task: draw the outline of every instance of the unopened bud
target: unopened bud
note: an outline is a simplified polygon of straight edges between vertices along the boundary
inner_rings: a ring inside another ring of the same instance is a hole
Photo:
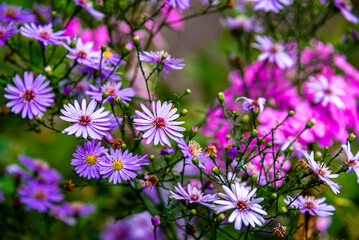
[[[314,157],[315,160],[317,160],[321,159],[323,155],[322,154],[320,151],[316,151]]]
[[[352,133],[351,133],[348,138],[347,140],[351,143],[355,141],[356,137],[356,135]]]
[[[288,147],[287,151],[288,153],[292,153],[294,151],[294,147],[293,146],[289,146],[291,147]]]
[[[279,209],[279,213],[284,214],[288,212],[287,208],[284,206]]]
[[[106,51],[107,47],[106,45],[101,45],[101,51],[104,52]]]
[[[197,166],[199,163],[199,162],[198,158],[194,157],[193,159],[192,157],[192,163]]]
[[[215,176],[219,176],[220,174],[220,169],[219,171],[218,167],[214,166],[212,169],[212,171]]]
[[[272,143],[270,142],[269,141],[266,145],[266,148],[271,148],[272,147]]]
[[[71,41],[71,43],[69,45],[70,48],[74,48],[76,46],[76,42],[75,41]]]
[[[294,116],[295,112],[292,110],[291,109],[288,113],[289,118],[290,117]]]
[[[225,99],[224,93],[223,92],[219,92],[217,96],[220,103],[223,103]]]
[[[254,129],[251,131],[251,136],[252,138],[256,138],[258,135],[258,130]]]
[[[129,103],[125,103],[124,105],[124,109],[128,110],[130,108],[130,104]]]
[[[160,220],[156,217],[152,217],[151,220],[152,225],[154,226],[158,226],[160,224]]]
[[[316,124],[316,122],[314,118],[313,118],[311,119],[310,119],[306,125],[306,128],[310,129],[311,128]]]
[[[150,155],[150,160],[153,161],[155,160],[155,156],[154,155]]]
[[[138,47],[140,44],[140,38],[138,35],[134,37],[133,40],[134,44]]]
[[[48,65],[44,68],[45,72],[49,73],[52,73],[52,67],[49,65]]]
[[[250,119],[249,115],[245,114],[245,116],[244,114],[240,122],[243,124],[247,123],[247,121],[248,123]]]
[[[186,89],[185,92],[186,96],[187,95],[191,94],[191,90],[190,89]]]
[[[35,117],[36,121],[39,123],[43,124],[44,122],[44,121],[43,117],[39,114],[38,113]]]
[[[194,216],[198,213],[197,212],[195,209],[191,209],[190,212],[191,215]]]
[[[169,195],[168,198],[169,201],[172,201],[174,199],[172,195]]]
[[[194,125],[191,129],[189,133],[190,140],[191,139],[197,134],[198,130],[198,126],[196,125]]]
[[[118,105],[121,105],[122,103],[121,97],[119,96],[117,96],[113,98],[114,103]]]
[[[57,16],[57,12],[55,11],[51,11],[51,18],[53,18],[53,19]]]
[[[121,149],[124,150],[128,147],[127,146],[125,143],[121,145]]]
[[[110,94],[106,91],[104,91],[102,95],[102,99],[106,99]]]
[[[256,183],[258,178],[259,177],[255,174],[251,175],[251,181],[252,183]]]
[[[223,221],[225,218],[225,216],[222,212],[218,217],[215,218],[215,222],[218,223],[224,222]]]
[[[186,116],[188,114],[188,110],[186,109],[182,109],[180,112],[180,116]]]
[[[124,57],[128,55],[132,50],[133,48],[133,44],[132,42],[128,42],[125,47],[122,51],[122,57]]]
[[[273,201],[274,200],[277,199],[278,195],[276,193],[272,193],[270,197]]]

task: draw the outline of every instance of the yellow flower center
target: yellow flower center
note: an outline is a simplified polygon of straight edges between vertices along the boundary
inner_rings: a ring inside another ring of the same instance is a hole
[[[112,58],[113,54],[110,50],[107,50],[103,52],[103,57],[107,58],[108,59]]]
[[[124,166],[123,167],[123,162],[121,160],[117,160],[113,162],[113,166],[114,170],[118,171],[122,170]]]
[[[98,157],[92,154],[90,154],[86,156],[85,160],[87,164],[91,166],[95,164],[96,164]]]

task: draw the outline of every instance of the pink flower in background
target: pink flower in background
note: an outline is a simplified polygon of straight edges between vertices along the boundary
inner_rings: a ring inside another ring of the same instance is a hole
[[[71,19],[71,20],[68,24],[65,30],[64,36],[69,36],[71,37],[78,36],[78,35],[82,30],[81,26],[81,22],[80,18],[76,17],[75,17]],[[69,20],[67,20],[64,25],[65,27]]]
[[[182,16],[176,9],[170,9],[168,5],[166,5],[161,9],[162,13],[162,15],[166,18],[166,22],[169,23],[170,27],[174,29],[175,30],[182,30],[184,27],[184,22],[179,20],[183,17]]]

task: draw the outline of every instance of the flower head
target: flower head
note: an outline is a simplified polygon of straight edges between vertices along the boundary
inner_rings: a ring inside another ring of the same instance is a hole
[[[101,146],[101,142],[97,143],[93,140],[84,143],[84,148],[77,146],[76,153],[73,154],[74,159],[71,160],[71,165],[77,166],[75,169],[76,173],[81,177],[88,177],[88,179],[94,178],[99,179],[99,169],[100,163],[104,161],[105,157],[104,153],[105,154],[108,150]]]
[[[254,10],[262,10],[266,12],[272,12],[277,13],[284,8],[285,5],[288,5],[293,3],[293,0],[253,0],[254,4]]]
[[[265,221],[263,217],[259,214],[266,215],[267,214],[258,203],[264,200],[261,198],[252,199],[256,191],[256,188],[251,191],[237,183],[231,185],[231,189],[224,185],[222,187],[226,194],[220,192],[219,195],[225,200],[217,200],[213,202],[219,206],[214,207],[217,213],[223,212],[230,209],[235,209],[232,213],[228,219],[228,222],[235,222],[235,229],[239,231],[242,227],[242,223],[246,226],[250,225],[254,228],[256,225],[261,226]]]
[[[166,0],[166,3],[173,7],[178,9],[178,11],[183,12],[184,10],[189,8],[190,6],[190,0]]]
[[[162,51],[152,52],[154,51],[146,52],[148,51],[144,51],[139,54],[140,61],[152,63],[154,65],[160,65],[163,67],[163,71],[167,73],[171,70],[177,70],[182,69],[186,65],[182,63],[185,59],[175,59],[171,58],[171,55],[166,52]]]
[[[200,144],[193,140],[189,141],[188,146],[186,143],[184,139],[182,138],[178,138],[180,139],[176,141],[183,154],[183,155],[186,159],[186,161],[188,164],[192,164],[190,160],[191,160],[195,157],[199,159],[198,166],[201,167],[202,169],[206,169],[205,168],[204,162],[205,163],[211,159],[203,152],[201,147]]]
[[[85,204],[81,202],[75,201],[76,202],[68,203],[64,203],[63,208],[64,209],[66,214],[73,216],[78,216],[85,217],[88,215],[93,214],[96,209],[95,205],[91,204]]]
[[[308,162],[307,164],[310,169],[317,174],[318,178],[328,184],[329,186],[333,191],[336,194],[340,192],[339,190],[340,186],[336,183],[329,179],[332,178],[336,178],[340,175],[338,174],[331,174],[331,172],[324,162],[320,162],[322,163],[317,163],[314,159],[314,152],[312,151],[310,155],[305,151],[303,151],[303,153]]]
[[[77,5],[82,7],[89,13],[97,20],[102,20],[104,17],[106,15],[98,11],[93,8],[93,3],[89,0],[73,0],[76,4]]]
[[[104,161],[100,164],[100,174],[103,175],[103,178],[106,178],[110,176],[109,181],[115,184],[118,182],[120,183],[124,180],[129,180],[136,177],[138,175],[133,171],[137,170],[141,170],[141,165],[148,165],[146,158],[146,156],[140,156],[136,155],[134,156],[126,150],[123,153],[121,149],[110,149],[110,153],[106,153],[106,157]]]
[[[191,186],[191,184],[188,184],[187,188],[187,192],[180,183],[178,183],[178,187],[175,186],[175,191],[170,191],[171,194],[175,199],[180,200],[186,200],[190,202],[191,203],[198,203],[210,208],[211,208],[215,207],[211,204],[208,203],[213,201],[218,199],[217,194],[211,195],[212,194],[204,195],[201,190]]]
[[[15,75],[13,79],[15,86],[9,84],[4,90],[10,94],[5,94],[4,96],[11,101],[6,104],[6,107],[12,107],[11,111],[17,114],[22,111],[21,118],[29,117],[27,118],[31,119],[38,114],[42,116],[45,109],[53,104],[55,94],[49,92],[53,89],[50,87],[46,87],[51,83],[48,81],[44,82],[46,77],[40,74],[34,79],[33,72],[24,72],[24,80],[21,79],[19,75]]]
[[[7,22],[13,22],[11,21],[18,22],[34,22],[36,18],[34,14],[33,14],[28,10],[22,10],[22,8],[9,5],[9,7],[4,1],[0,7],[0,21]]]
[[[347,173],[351,173],[354,170],[358,180],[357,181],[359,184],[359,152],[354,156],[351,151],[350,142],[348,142],[347,145],[342,145],[342,147],[347,157],[348,161],[342,163],[341,166],[342,168],[344,165],[348,165],[348,168]]]
[[[11,22],[6,25],[0,23],[0,46],[3,45],[5,45],[6,41],[14,34],[18,32],[17,27],[16,29],[16,24],[13,22]]]
[[[260,113],[264,110],[264,106],[266,102],[266,99],[261,97],[256,100],[251,99],[244,97],[240,97],[236,99],[237,101],[242,99],[244,100],[242,105],[243,111],[254,111],[252,112]]]
[[[294,65],[294,62],[288,53],[286,53],[284,46],[280,43],[273,43],[273,41],[269,38],[270,37],[257,35],[255,38],[258,43],[253,43],[252,46],[262,51],[263,52],[259,55],[258,60],[262,61],[263,60],[267,60],[272,63],[275,63],[279,68],[283,69],[291,67]]]
[[[287,197],[284,201],[287,205],[292,206],[296,208],[299,208],[300,212],[304,213],[307,212],[311,215],[315,216],[316,215],[322,217],[326,217],[334,214],[333,213],[329,211],[335,211],[335,209],[333,206],[323,203],[326,199],[327,198],[323,198],[317,199],[312,196],[305,196],[307,197],[300,196],[296,199],[293,202],[293,199],[289,196],[287,196]]]
[[[339,9],[346,20],[355,24],[357,24],[359,21],[358,17],[357,17],[351,12],[352,8],[352,4],[350,0],[335,0],[334,2],[335,6]]]
[[[26,205],[26,210],[34,209],[40,212],[45,212],[47,209],[52,207],[54,202],[55,203],[59,202],[63,199],[63,195],[60,194],[60,190],[58,189],[57,185],[51,184],[46,184],[42,182],[34,181],[28,181],[28,182],[17,191],[20,197],[20,201]]]
[[[78,38],[76,42],[76,44],[74,48],[67,48],[71,54],[65,55],[69,58],[75,60],[79,63],[98,70],[100,61],[99,55],[100,56],[97,51],[92,50],[94,44],[93,42],[89,42],[83,43],[81,39],[82,38]]]
[[[66,32],[64,30],[56,31],[58,32],[53,32],[53,28],[51,23],[47,25],[43,26],[37,26],[33,23],[27,24],[26,22],[23,27],[20,28],[20,31],[23,36],[37,40],[45,46],[49,44],[56,45],[64,45],[63,40],[65,40],[69,37],[62,35]]]
[[[104,111],[105,108],[103,107],[95,111],[96,105],[96,101],[92,100],[87,106],[86,100],[83,99],[81,108],[77,100],[75,100],[74,105],[70,104],[64,106],[65,109],[60,110],[64,116],[59,116],[62,120],[74,123],[71,126],[62,131],[70,135],[75,134],[76,137],[80,137],[81,135],[85,138],[90,137],[94,139],[102,139],[103,136],[107,134],[106,130],[109,130],[111,125],[109,115],[109,111]]]
[[[175,140],[184,136],[176,131],[183,131],[187,130],[183,127],[176,126],[185,123],[182,121],[177,122],[173,120],[179,119],[179,114],[175,114],[177,110],[176,108],[171,108],[174,106],[170,103],[164,102],[162,105],[160,101],[157,101],[157,105],[155,102],[152,102],[152,113],[143,103],[141,106],[144,112],[136,111],[135,110],[136,116],[133,122],[137,124],[136,130],[140,131],[144,131],[143,138],[147,138],[146,144],[148,144],[153,141],[156,146],[159,142],[162,145],[168,144],[166,145],[171,146],[171,144],[168,138],[169,137]]]
[[[120,89],[122,85],[122,82],[114,83],[109,81],[99,89],[92,85],[90,85],[90,91],[86,91],[86,94],[90,95],[91,97],[97,101],[102,101],[102,98],[104,104],[108,100],[114,105],[113,99],[117,96],[121,98],[122,103],[128,103],[126,102],[131,101],[131,97],[135,96],[135,92],[133,88],[128,88]],[[106,93],[109,95],[104,99],[103,99],[103,94]]]

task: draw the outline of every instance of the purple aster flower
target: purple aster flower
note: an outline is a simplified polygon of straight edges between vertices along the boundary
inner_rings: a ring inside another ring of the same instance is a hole
[[[64,203],[63,208],[64,209],[66,214],[74,216],[77,216],[86,217],[86,216],[94,213],[96,209],[96,206],[92,204],[85,204],[81,202],[75,201],[76,202],[68,203]]]
[[[113,65],[116,66],[117,64],[122,65],[124,65],[126,62],[122,60],[121,61],[119,64],[120,59],[120,55],[116,53],[115,53],[110,49],[108,48],[103,52],[102,57],[102,64],[107,64],[109,66]],[[100,54],[102,53],[100,52],[99,52]],[[98,57],[101,58],[101,57],[102,56]]]
[[[18,189],[18,193],[20,197],[20,201],[26,205],[26,210],[34,209],[40,212],[45,212],[47,209],[52,207],[54,203],[60,202],[63,198],[63,196],[60,192],[59,188],[53,184],[47,184],[40,182],[31,180],[33,181],[28,181],[25,185]]]
[[[357,24],[359,21],[358,17],[355,16],[351,11],[353,6],[350,0],[335,0],[334,2],[335,6],[339,9],[346,20],[355,24]]]
[[[45,46],[49,44],[56,45],[62,45],[64,44],[63,40],[67,40],[69,38],[66,36],[62,36],[65,32],[64,30],[56,31],[58,32],[53,32],[53,28],[51,23],[47,25],[43,26],[37,26],[33,23],[27,24],[26,22],[23,27],[20,28],[20,31],[23,36],[37,40]]]
[[[7,22],[15,21],[16,22],[33,22],[37,19],[36,18],[29,10],[22,10],[22,8],[9,5],[9,7],[4,1],[0,7],[0,21]]]
[[[70,127],[66,128],[63,132],[69,135],[75,134],[76,138],[77,137],[81,136],[85,138],[90,137],[94,139],[100,139],[108,133],[106,131],[110,129],[109,115],[109,111],[104,111],[105,108],[103,107],[95,111],[96,105],[96,101],[94,100],[91,101],[87,107],[86,99],[83,99],[81,108],[77,100],[75,100],[74,105],[70,104],[64,106],[65,110],[63,109],[60,110],[64,116],[59,116],[62,120],[70,122],[74,122]]]
[[[237,183],[231,185],[231,189],[224,185],[222,187],[226,194],[222,193],[219,193],[220,196],[226,200],[217,200],[213,202],[220,205],[214,207],[217,213],[223,212],[230,209],[235,209],[229,217],[228,220],[229,223],[235,222],[235,229],[239,231],[242,227],[242,223],[246,226],[250,225],[254,228],[256,225],[261,226],[265,221],[263,217],[259,214],[266,215],[267,214],[258,203],[264,200],[261,198],[251,199],[254,195],[256,191],[256,188],[251,191]]]
[[[244,16],[239,16],[235,17],[228,17],[224,19],[221,20],[221,23],[224,27],[229,29],[233,31],[233,30],[237,30],[240,29],[247,32],[254,32],[258,33],[263,32],[263,29],[259,20],[258,20],[253,17],[249,17],[251,18]]]
[[[190,6],[190,0],[166,0],[166,3],[182,12],[186,9],[188,9]]]
[[[93,140],[84,143],[84,148],[78,145],[76,151],[73,155],[74,159],[71,160],[71,165],[77,166],[75,169],[76,173],[81,177],[86,177],[89,179],[94,178],[99,179],[99,168],[100,164],[105,158],[105,154],[108,150],[101,146],[101,142],[97,143]]]
[[[14,34],[18,32],[17,27],[16,29],[16,24],[13,22],[11,22],[6,25],[0,23],[0,46],[3,45],[5,45],[6,41]]]
[[[316,78],[312,76],[309,77],[307,84],[307,91],[309,94],[313,94],[314,97],[313,102],[317,104],[317,103],[321,103],[322,106],[325,107],[330,103],[334,105],[339,109],[344,109],[345,105],[341,98],[339,97],[344,96],[345,96],[345,92],[341,89],[334,83],[335,84],[330,84],[325,76],[321,75]]]
[[[304,155],[308,162],[307,164],[310,169],[317,174],[318,178],[328,184],[335,194],[340,193],[339,189],[341,186],[329,179],[332,178],[336,178],[340,175],[338,174],[331,174],[331,172],[324,162],[317,163],[314,159],[314,152],[312,151],[310,155],[305,151],[303,151],[303,155]]]
[[[66,211],[63,206],[52,206],[50,210],[50,215],[62,221],[71,226],[75,225],[77,221],[73,216],[69,216],[66,212]]]
[[[253,43],[252,46],[262,51],[262,53],[258,56],[258,60],[262,61],[263,60],[267,60],[272,63],[275,63],[279,68],[283,69],[291,67],[294,65],[294,62],[290,56],[285,50],[283,44],[279,43],[273,43],[273,41],[269,38],[270,37],[257,35],[255,38],[258,43]]]
[[[252,0],[254,3],[254,10],[262,10],[266,12],[272,12],[277,13],[284,8],[285,5],[288,5],[293,3],[293,0]]]
[[[171,194],[175,199],[180,200],[186,200],[190,202],[191,203],[198,203],[210,208],[211,208],[215,207],[211,204],[208,202],[212,202],[218,199],[217,195],[216,194],[210,195],[212,194],[204,195],[203,195],[202,191],[198,189],[195,187],[192,188],[191,184],[188,184],[187,189],[187,191],[182,187],[180,183],[178,183],[178,187],[175,186],[175,191],[170,191]]]
[[[115,184],[118,182],[122,184],[122,180],[129,180],[136,177],[138,175],[133,171],[137,170],[141,170],[141,165],[148,165],[146,157],[147,155],[139,157],[138,155],[132,156],[132,153],[129,153],[127,149],[124,153],[120,148],[115,150],[111,148],[110,150],[110,154],[106,153],[106,157],[104,161],[100,165],[100,174],[103,175],[103,178],[106,178],[110,176],[109,181]]]
[[[284,201],[288,206],[292,207],[299,208],[300,212],[304,213],[307,212],[311,215],[315,216],[316,215],[322,217],[326,217],[334,214],[333,213],[329,211],[335,211],[335,209],[332,205],[328,205],[324,203],[323,202],[327,199],[325,198],[316,199],[312,196],[305,196],[307,197],[300,196],[295,200],[293,202],[293,198],[289,196],[286,197],[288,198],[284,199]]]
[[[176,152],[175,151],[174,149],[167,146],[164,146],[162,150],[161,150],[159,154],[162,155],[170,155]]]
[[[193,164],[191,161],[194,157],[198,158],[199,161],[198,166],[202,168],[203,169],[205,169],[205,165],[204,164],[211,160],[210,159],[206,154],[202,152],[202,148],[201,148],[200,144],[193,140],[189,141],[188,146],[186,143],[183,138],[180,138],[175,142],[178,143],[178,147],[180,148],[183,155],[186,159],[186,164],[192,165]]]
[[[156,217],[151,217],[151,221],[152,225],[157,226],[160,222],[158,218]]]
[[[344,165],[348,165],[348,168],[347,173],[352,173],[353,169],[358,179],[357,181],[359,184],[359,152],[354,156],[351,151],[350,143],[348,141],[347,145],[342,145],[342,147],[348,159],[348,161],[342,163],[341,166],[342,168]]]
[[[236,149],[238,148],[232,147],[228,150],[227,156],[228,158],[234,160],[236,158],[238,150]]]
[[[264,106],[266,102],[266,99],[261,97],[256,100],[251,99],[244,97],[240,97],[235,100],[237,101],[242,99],[244,100],[242,106],[243,111],[253,111],[257,113],[261,113],[264,109]]]
[[[107,82],[106,84],[101,87],[101,89],[99,89],[93,85],[90,85],[90,90],[85,92],[87,93],[86,94],[91,96],[92,99],[94,99],[99,102],[103,100],[103,104],[109,100],[112,105],[115,105],[114,101],[113,103],[113,98],[117,96],[121,97],[121,102],[126,103],[129,101],[131,101],[131,97],[135,96],[135,92],[133,88],[128,88],[120,89],[122,85],[122,82],[115,83],[111,82]],[[110,95],[104,99],[103,98],[103,93],[106,92]]]
[[[176,140],[180,137],[184,136],[176,131],[183,131],[187,130],[183,127],[176,126],[184,123],[183,121],[177,122],[173,121],[179,118],[179,114],[175,114],[177,110],[176,107],[172,109],[173,105],[170,103],[164,102],[162,106],[160,101],[157,101],[157,105],[155,102],[152,102],[152,112],[143,104],[141,102],[141,106],[144,112],[136,111],[135,110],[136,116],[133,122],[137,124],[136,130],[141,131],[145,131],[142,138],[147,138],[146,145],[153,141],[156,146],[159,142],[162,145],[168,144],[166,145],[171,146],[171,144],[168,138],[169,137]]]
[[[106,15],[98,11],[93,8],[93,3],[89,0],[74,0],[77,6],[78,5],[82,7],[89,13],[97,20],[102,20],[105,16]]]
[[[15,176],[19,178],[20,178],[28,174],[28,173],[23,170],[19,165],[14,163],[15,164],[11,164],[7,166],[6,165],[5,172],[6,174]]]
[[[150,52],[144,51],[139,54],[140,61],[152,63],[154,65],[162,65],[163,69],[163,71],[167,73],[171,70],[177,70],[182,69],[186,65],[182,63],[185,59],[172,59],[170,55],[167,52],[163,51],[159,51],[155,52],[151,51]]]
[[[93,42],[89,42],[83,43],[80,37],[77,40],[74,48],[71,48],[67,47],[68,51],[69,50],[70,54],[66,55],[69,58],[75,60],[79,63],[90,67],[95,69],[99,69],[99,62],[100,64],[99,53],[96,51],[92,50],[94,44]]]
[[[55,93],[49,93],[53,89],[50,87],[46,87],[51,83],[48,81],[44,82],[45,77],[40,74],[34,79],[33,72],[24,72],[24,82],[18,74],[13,79],[16,87],[9,84],[4,90],[10,94],[5,94],[4,96],[11,101],[6,104],[6,107],[12,107],[11,111],[17,114],[22,110],[22,118],[28,117],[30,119],[39,114],[41,117],[46,110],[46,107],[53,105]]]

